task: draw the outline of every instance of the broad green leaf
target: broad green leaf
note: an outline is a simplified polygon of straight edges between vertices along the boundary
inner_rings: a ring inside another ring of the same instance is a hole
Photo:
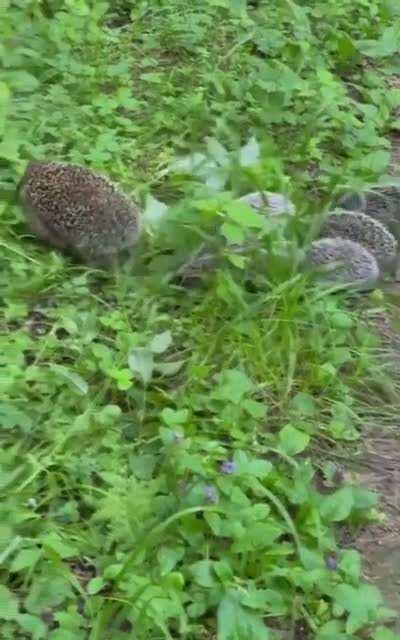
[[[289,425],[284,426],[279,433],[279,441],[280,447],[283,451],[289,455],[293,456],[305,450],[308,445],[310,441],[310,436],[302,431],[301,431]]]
[[[238,532],[232,531],[232,537],[238,538],[234,543],[231,550],[235,553],[243,553],[255,551],[261,552],[274,546],[277,540],[283,533],[282,528],[272,522],[255,522],[246,525],[246,528],[236,531]]]
[[[118,389],[124,391],[128,389],[132,386],[132,373],[131,369],[124,368],[122,369],[118,369],[112,368],[107,372],[117,383]]]
[[[18,69],[20,70],[14,70],[12,74],[12,90],[24,93],[29,93],[33,92],[39,88],[39,81],[33,74],[28,72],[29,71]]]
[[[375,174],[381,174],[385,172],[389,165],[391,156],[389,151],[382,150],[377,150],[365,155],[362,160],[362,164],[363,168]]]
[[[165,352],[169,347],[172,343],[172,337],[171,332],[168,330],[164,332],[156,335],[155,335],[150,344],[151,351],[156,354],[161,354]]]
[[[72,10],[72,12],[81,17],[87,16],[90,14],[90,10],[88,6],[85,1],[86,0],[65,0],[66,5]]]
[[[233,253],[227,255],[228,260],[236,267],[243,270],[247,262],[247,258]]]
[[[217,625],[218,631],[217,636],[217,640],[269,640],[269,632],[261,616],[254,613],[248,610],[241,605],[241,595],[234,591],[230,591],[224,596],[219,605],[217,615]]]
[[[163,585],[167,586],[167,590],[172,589],[175,591],[182,591],[185,584],[185,579],[182,573],[178,571],[173,571],[166,575],[163,581]]]
[[[27,614],[18,614],[17,621],[22,630],[27,633],[32,640],[44,640],[48,638],[48,628],[40,618],[40,617]]]
[[[301,549],[300,554],[301,560],[304,568],[310,571],[316,569],[320,569],[325,567],[324,559],[321,552],[317,550],[308,548],[303,546]]]
[[[164,376],[169,377],[167,376],[172,376],[179,372],[182,367],[185,363],[185,360],[180,360],[176,361],[158,363],[154,363],[154,368],[157,372]]]
[[[17,618],[19,606],[17,597],[8,589],[4,586],[0,584],[0,619],[5,620],[13,620]]]
[[[161,576],[167,575],[174,569],[177,564],[183,558],[185,554],[185,550],[183,546],[179,547],[166,547],[162,546],[159,550],[157,554],[158,561],[160,566],[160,572]]]
[[[17,408],[9,404],[1,402],[0,411],[0,427],[4,429],[11,429],[18,426],[25,430],[29,430],[32,425],[32,420],[30,416]]]
[[[292,405],[293,409],[301,415],[311,416],[315,414],[317,407],[314,398],[309,394],[301,392],[295,395],[292,401]]]
[[[145,385],[151,381],[154,369],[154,364],[153,355],[150,349],[137,347],[133,350],[130,355],[128,359],[129,366],[132,372],[137,373],[140,377]]]
[[[34,567],[35,565],[42,556],[42,550],[35,547],[28,549],[24,549],[19,552],[14,559],[11,565],[11,572],[17,572]]]
[[[144,480],[150,480],[153,474],[155,468],[157,464],[157,456],[150,454],[142,454],[138,455],[132,455],[129,459],[130,467],[137,478]]]
[[[359,581],[361,573],[361,558],[359,552],[354,549],[347,549],[342,552],[342,558],[340,562],[339,567],[344,573],[353,583],[357,583]]]
[[[209,560],[202,560],[190,565],[189,569],[192,575],[195,582],[201,586],[207,588],[212,588],[215,584],[215,580],[212,567],[213,563]]]
[[[232,201],[224,206],[227,216],[237,224],[244,228],[249,228],[262,229],[265,225],[265,218],[254,210],[246,203],[238,201]]]
[[[343,311],[337,311],[331,314],[330,319],[332,326],[339,329],[351,329],[354,325],[354,320],[350,313]]]
[[[106,425],[111,425],[115,423],[117,419],[121,416],[122,410],[118,405],[113,404],[109,404],[104,407],[96,415],[96,420],[99,424]]]
[[[54,364],[50,364],[50,369],[59,376],[63,378],[71,384],[72,388],[78,391],[82,395],[87,395],[89,387],[86,381],[80,375],[73,371],[62,365]]]
[[[361,585],[358,589],[346,584],[338,584],[333,591],[333,597],[335,605],[339,605],[340,608],[349,613],[349,617],[346,624],[346,629],[347,633],[353,634],[370,622],[377,619],[378,610],[383,601],[380,592],[375,586],[369,585]]]
[[[67,610],[55,612],[54,618],[59,624],[61,628],[70,630],[74,630],[78,633],[82,626],[85,625],[85,620],[83,616],[78,612],[77,604],[70,606]]]
[[[271,462],[267,460],[257,459],[252,459],[244,461],[239,462],[236,453],[233,460],[237,462],[238,470],[237,468],[238,473],[243,473],[251,475],[258,478],[263,478],[270,474],[273,467]]]
[[[87,585],[87,591],[89,595],[93,595],[98,593],[102,590],[105,585],[105,582],[102,576],[96,576],[95,578],[91,579]]]
[[[260,155],[260,148],[258,143],[254,137],[249,140],[247,144],[241,148],[240,153],[240,162],[241,166],[246,167],[255,165],[259,161]]]
[[[245,239],[245,235],[241,227],[237,225],[229,223],[223,223],[221,226],[221,232],[222,234],[230,244],[242,244]]]
[[[79,556],[79,550],[71,545],[65,542],[59,537],[57,533],[51,532],[46,536],[41,539],[41,541],[44,547],[49,547],[54,551],[62,558],[70,558],[75,556]]]
[[[344,626],[344,622],[337,620],[332,620],[320,627],[317,633],[315,640],[350,640],[348,635],[345,631]]]
[[[249,591],[243,596],[242,601],[243,605],[252,609],[257,609],[264,613],[268,613],[270,615],[282,616],[288,614],[289,603],[285,601],[283,594],[280,591],[271,589],[261,589],[257,590],[253,590]]]
[[[16,162],[20,159],[19,156],[19,149],[22,143],[22,140],[18,138],[17,132],[10,130],[10,127],[5,127],[5,132],[2,140],[0,143],[0,158],[7,160],[11,162]]]
[[[42,575],[35,577],[30,587],[28,595],[25,601],[25,606],[28,612],[34,614],[39,614],[46,610],[58,606],[72,596],[72,589],[69,578],[58,575],[52,575],[47,572],[46,575]]]
[[[231,369],[223,372],[220,378],[220,383],[213,395],[218,399],[226,401],[236,404],[239,404],[242,398],[247,394],[254,389],[254,386],[250,379],[242,372],[236,369]]]
[[[242,404],[244,410],[251,415],[254,419],[261,419],[265,417],[267,411],[267,407],[263,403],[255,401],[251,399],[245,399]]]
[[[166,407],[161,413],[162,419],[168,426],[172,428],[186,423],[189,417],[189,413],[188,409],[176,410]]]
[[[376,506],[378,502],[378,494],[363,487],[354,486],[352,489],[354,505],[354,509],[362,511],[366,511]]]
[[[375,40],[363,40],[358,43],[358,47],[361,52],[368,57],[377,58],[391,56],[399,50],[400,46],[400,28],[398,24],[386,28],[379,39]]]
[[[327,496],[323,496],[320,508],[321,515],[327,522],[339,522],[345,520],[350,514],[354,505],[353,492],[351,487],[344,487]]]

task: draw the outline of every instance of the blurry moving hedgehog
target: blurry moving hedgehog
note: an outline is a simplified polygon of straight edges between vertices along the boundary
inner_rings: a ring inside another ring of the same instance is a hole
[[[395,231],[399,231],[400,219],[400,188],[393,186],[378,187],[362,192],[347,193],[339,199],[338,206],[343,209],[354,211],[361,211],[373,218],[380,221],[386,226],[399,238]]]
[[[105,179],[85,167],[55,162],[32,162],[28,166],[19,186],[19,194],[31,231],[48,244],[56,248],[68,251],[89,262],[106,262],[122,250],[135,244],[139,234],[139,212],[137,206]]]
[[[361,212],[345,211],[335,211],[329,215],[322,226],[320,233],[320,237],[338,237],[348,239],[358,243],[370,251],[377,261],[379,266],[382,270],[393,268],[396,258],[398,250],[398,245],[397,241],[391,232],[379,221]]]
[[[322,238],[312,243],[306,258],[308,265],[321,273],[322,280],[340,285],[355,287],[359,290],[371,290],[376,284],[380,275],[379,266],[374,256],[364,247],[358,243],[348,239],[337,237],[333,238]]]
[[[394,237],[398,243],[400,239],[400,188],[393,186],[387,186],[383,187],[378,187],[362,192],[347,193],[339,200],[338,205],[343,209],[350,211],[360,211],[375,220],[381,223]],[[396,248],[396,257],[390,265],[390,272],[395,276],[396,280],[400,281],[400,258],[398,248]],[[388,268],[388,264],[386,262],[383,267]]]

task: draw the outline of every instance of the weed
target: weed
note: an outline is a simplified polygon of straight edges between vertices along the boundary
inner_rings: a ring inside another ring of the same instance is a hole
[[[107,640],[176,638],[229,640],[295,637],[298,623],[319,640],[369,637],[379,640],[395,638],[382,624],[394,614],[386,609],[377,589],[362,582],[360,554],[339,548],[334,534],[338,522],[354,526],[374,515],[377,496],[352,484],[335,485],[335,469],[327,453],[360,437],[360,403],[382,371],[374,353],[379,345],[344,298],[317,287],[297,267],[314,215],[340,189],[374,179],[385,172],[390,154],[385,134],[399,100],[398,90],[386,88],[384,79],[397,48],[398,11],[393,3],[376,0],[316,0],[300,3],[208,0],[198,5],[181,0],[120,2],[10,0],[0,7],[0,136],[1,348],[0,555],[1,559],[0,624],[2,639]],[[79,267],[29,239],[13,194],[28,159],[44,158],[84,164],[110,175],[147,203],[146,220],[149,233],[139,250],[115,275]],[[292,195],[300,215],[270,221],[236,198],[258,188]],[[204,243],[217,251],[222,267],[205,275],[203,285],[185,290],[175,276],[181,264]],[[240,240],[249,246],[240,257],[230,247]],[[322,474],[331,489],[319,492],[317,477]],[[315,450],[326,452],[326,459],[315,458]]]

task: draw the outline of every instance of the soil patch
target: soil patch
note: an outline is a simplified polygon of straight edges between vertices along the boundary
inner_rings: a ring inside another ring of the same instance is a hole
[[[393,426],[376,424],[373,428],[367,428],[364,435],[365,452],[362,459],[363,469],[358,475],[359,483],[380,495],[380,508],[384,516],[382,522],[365,527],[355,541],[355,545],[363,555],[365,579],[374,584],[381,590],[387,605],[399,613],[399,618],[394,624],[394,631],[400,634],[400,410],[397,420],[393,410]],[[384,288],[386,299],[391,307],[391,312],[379,314],[371,320],[382,339],[386,360],[393,375],[393,381],[396,386],[400,378],[400,315],[400,282],[387,284]],[[400,173],[400,133],[395,131],[391,137],[392,151],[391,174],[398,177]],[[392,86],[400,87],[400,78],[394,78]]]
[[[377,435],[366,433],[364,462],[366,466],[359,476],[360,483],[380,494],[380,507],[384,514],[384,520],[380,523],[369,526],[363,530],[356,540],[356,547],[363,553],[365,578],[380,588],[385,598],[387,605],[400,613],[400,429],[398,435],[388,428],[387,433]],[[400,633],[400,618],[396,623],[396,631]]]

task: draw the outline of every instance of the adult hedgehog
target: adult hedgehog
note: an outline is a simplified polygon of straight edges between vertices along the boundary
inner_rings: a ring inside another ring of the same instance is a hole
[[[70,164],[42,161],[29,164],[19,186],[19,194],[29,226],[33,233],[48,244],[58,249],[73,253],[83,260],[91,262],[106,262],[122,250],[135,244],[139,234],[139,211],[136,205],[107,180],[84,167]]]

